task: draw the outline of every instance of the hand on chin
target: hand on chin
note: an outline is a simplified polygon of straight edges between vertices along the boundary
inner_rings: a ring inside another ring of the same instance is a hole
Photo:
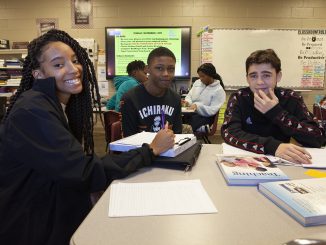
[[[261,93],[263,93],[271,99],[271,94],[270,96],[269,88],[265,88],[263,89],[256,89],[256,93],[261,97],[262,97]]]

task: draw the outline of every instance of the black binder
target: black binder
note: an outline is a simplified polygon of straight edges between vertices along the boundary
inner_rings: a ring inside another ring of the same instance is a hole
[[[167,168],[172,169],[177,169],[186,171],[191,170],[191,169],[195,164],[201,150],[202,144],[197,142],[192,146],[188,149],[181,153],[175,157],[164,157],[160,156],[155,159],[152,164],[153,167]]]

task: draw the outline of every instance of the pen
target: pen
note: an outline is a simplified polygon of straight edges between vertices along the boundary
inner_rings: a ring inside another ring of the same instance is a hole
[[[161,129],[164,129],[165,123],[165,114],[163,109],[161,109]]]
[[[175,144],[180,146],[186,143],[192,139],[188,137],[185,138],[181,139],[177,142]]]

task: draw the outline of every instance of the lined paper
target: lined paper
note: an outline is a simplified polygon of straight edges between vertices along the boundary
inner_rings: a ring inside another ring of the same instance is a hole
[[[195,180],[172,181],[164,182],[132,183],[117,183],[111,185],[108,217],[148,216],[155,215],[195,214],[198,213],[216,213],[217,210],[201,183],[199,179]]]

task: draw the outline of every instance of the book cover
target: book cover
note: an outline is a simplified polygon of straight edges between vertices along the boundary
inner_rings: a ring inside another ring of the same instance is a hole
[[[218,155],[217,163],[228,185],[257,185],[258,183],[265,182],[284,180],[288,180],[289,179],[285,173],[270,161],[268,157],[264,156],[250,156],[232,155],[234,156]]]
[[[119,140],[109,143],[109,147],[111,151],[129,151],[129,150],[141,147],[143,143],[147,143],[150,144],[156,135],[156,133],[150,132],[141,132]],[[167,151],[160,154],[160,156],[170,157],[174,157],[178,155],[193,145],[197,142],[196,137],[192,134],[175,134],[175,144],[173,148],[168,150]]]
[[[315,178],[313,179],[305,179],[286,181],[282,181],[266,183],[260,183],[258,186],[258,190],[292,217],[304,226],[309,226],[326,224],[326,178]]]

